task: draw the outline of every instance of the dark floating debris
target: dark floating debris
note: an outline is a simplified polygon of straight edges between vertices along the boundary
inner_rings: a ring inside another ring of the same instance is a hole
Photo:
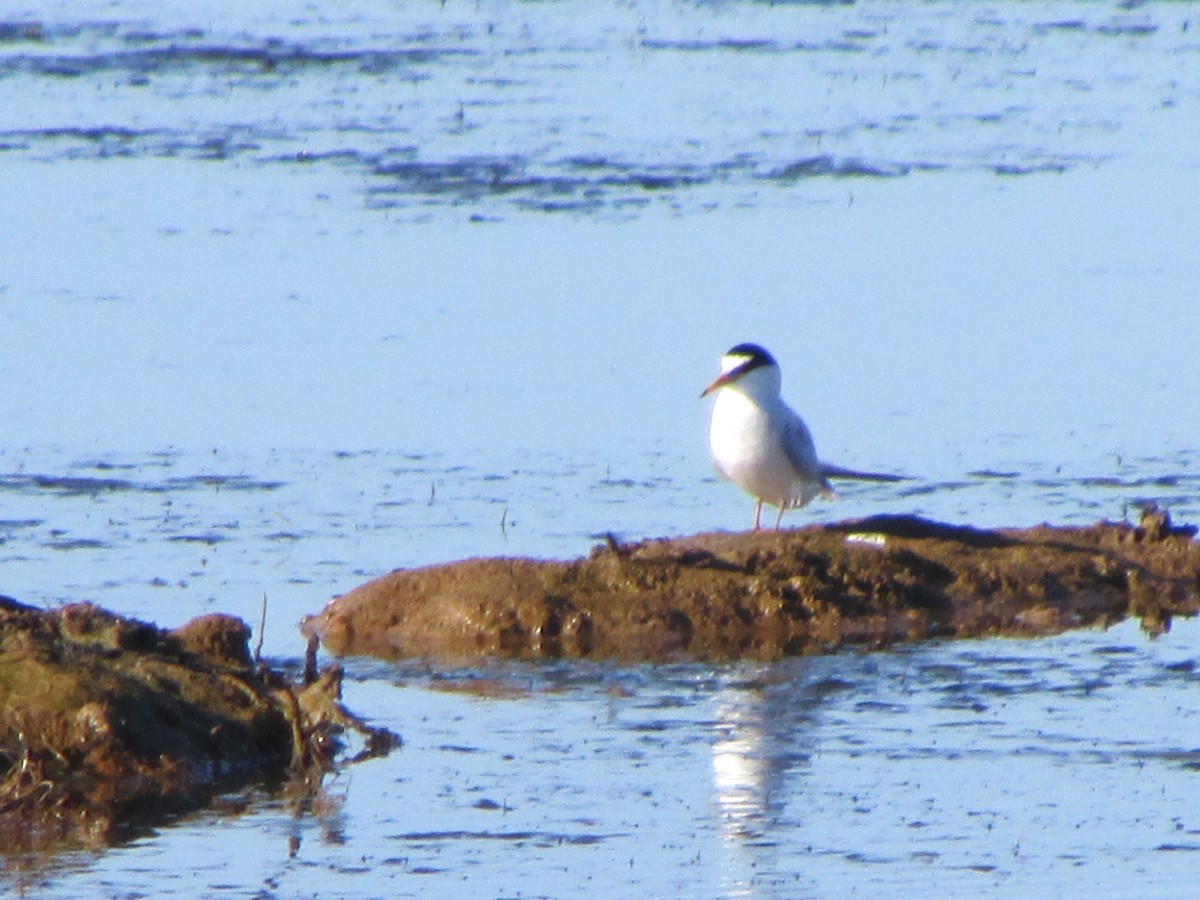
[[[1053,634],[1074,627],[1107,626],[1134,615],[1151,634],[1167,630],[1174,615],[1196,615],[1200,607],[1200,550],[1194,526],[1174,526],[1165,511],[1150,507],[1137,525],[1103,522],[1090,526],[984,530],[907,516],[883,516],[781,532],[721,533],[631,543],[607,538],[587,558],[561,562],[514,558],[475,559],[388,574],[354,589],[302,623],[302,630],[335,654],[458,659],[497,656],[532,658],[548,657],[758,659],[826,652],[848,645],[875,649],[926,638]]]
[[[7,853],[55,849],[72,845],[103,846],[170,815],[205,805],[219,793],[265,782],[304,797],[319,792],[322,776],[334,767],[347,731],[360,732],[364,748],[357,756],[385,754],[399,740],[387,730],[369,728],[340,705],[341,670],[334,665],[299,684],[254,660],[248,649],[249,629],[239,618],[208,614],[169,632],[83,602],[46,612],[0,596],[0,843]]]

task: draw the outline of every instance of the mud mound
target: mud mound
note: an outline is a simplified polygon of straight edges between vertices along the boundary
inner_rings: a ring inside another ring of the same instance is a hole
[[[1167,628],[1174,614],[1196,615],[1200,593],[1200,546],[1192,538],[1195,528],[1175,528],[1166,514],[1152,509],[1139,525],[1100,523],[1089,527],[983,531],[910,517],[882,517],[779,532],[716,534],[624,544],[611,539],[586,558],[562,563],[496,557],[394,572],[354,589],[301,624],[332,653],[455,658],[489,656],[657,659],[681,655],[707,659],[764,658],[829,651],[848,644],[876,647],[930,637],[1052,633],[1073,627],[1111,624],[1133,614],[1151,631]]]
[[[329,768],[343,728],[360,725],[338,705],[341,672],[334,667],[304,687],[255,664],[248,649],[249,628],[238,619],[219,615],[201,617],[172,632],[118,616],[86,603],[44,612],[0,597],[0,844],[8,851],[47,848],[63,841],[95,845],[109,842],[124,824],[200,805],[215,791],[266,777],[306,779]],[[387,743],[382,735],[371,733],[377,744]]]

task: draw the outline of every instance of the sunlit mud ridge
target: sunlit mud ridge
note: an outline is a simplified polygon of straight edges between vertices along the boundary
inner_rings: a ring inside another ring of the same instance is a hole
[[[1091,526],[980,530],[910,517],[885,516],[779,532],[721,533],[623,544],[612,538],[586,558],[562,563],[495,557],[390,573],[351,591],[302,623],[302,630],[337,655],[418,656],[449,659],[491,656],[656,659],[677,657],[710,659],[763,658],[825,652],[849,645],[877,648],[925,638],[1052,634],[1074,627],[1105,626],[1135,615],[1151,633],[1167,629],[1173,615],[1195,615],[1200,607],[1200,549],[1193,527],[1174,527],[1165,511],[1148,510],[1138,526],[1104,522]]]
[[[204,804],[216,793],[267,780],[302,794],[319,789],[321,776],[335,766],[347,728],[365,735],[363,753],[384,753],[396,740],[389,733],[367,728],[339,704],[341,671],[333,666],[319,674],[309,669],[302,685],[255,662],[248,648],[249,629],[241,620],[220,614],[200,617],[171,632],[82,603],[44,612],[0,597],[0,841],[8,851],[46,849],[64,842],[95,846],[121,839],[122,829]]]

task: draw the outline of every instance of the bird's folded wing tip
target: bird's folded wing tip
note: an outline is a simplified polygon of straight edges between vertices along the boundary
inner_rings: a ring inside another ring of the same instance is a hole
[[[889,473],[865,472],[828,464],[822,464],[822,475],[827,478],[838,478],[842,479],[887,482],[895,482],[911,480],[910,476]]]

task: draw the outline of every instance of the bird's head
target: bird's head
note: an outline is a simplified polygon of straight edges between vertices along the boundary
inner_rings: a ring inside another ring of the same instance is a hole
[[[760,381],[765,380],[770,382],[775,393],[779,391],[780,371],[777,362],[767,350],[757,344],[749,343],[742,343],[733,347],[722,356],[720,362],[721,372],[702,393],[701,398],[722,388],[738,385],[746,389]]]

